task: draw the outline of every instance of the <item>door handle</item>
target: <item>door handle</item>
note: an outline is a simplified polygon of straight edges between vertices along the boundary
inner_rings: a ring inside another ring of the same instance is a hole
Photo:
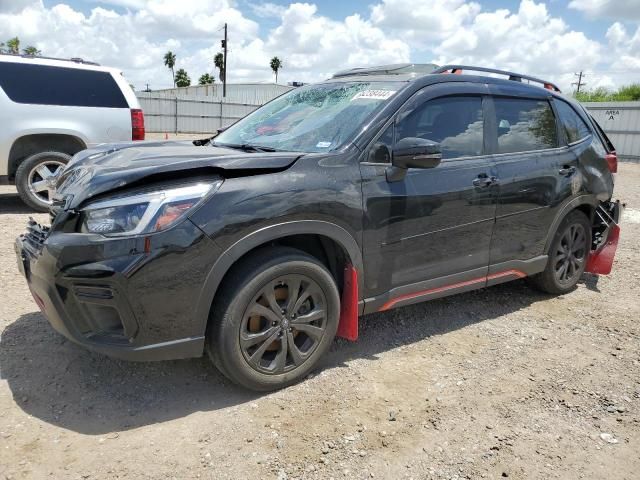
[[[569,176],[575,173],[576,171],[576,167],[574,166],[568,166],[564,165],[558,172],[560,175],[565,176]]]
[[[494,176],[489,176],[485,174],[482,174],[478,176],[478,177],[474,179],[472,183],[474,187],[484,188],[497,183],[497,178]]]

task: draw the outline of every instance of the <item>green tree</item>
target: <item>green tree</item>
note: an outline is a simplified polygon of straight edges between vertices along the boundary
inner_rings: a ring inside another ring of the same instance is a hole
[[[14,54],[19,54],[20,50],[20,41],[18,37],[17,36],[15,37],[10,39],[6,42],[7,52],[7,53]]]
[[[640,100],[640,84],[630,84],[632,85],[623,86],[616,90],[610,90],[604,87],[599,87],[593,90],[579,92],[575,94],[575,98],[579,101],[584,102],[598,102],[621,101],[636,101]]]
[[[278,72],[282,67],[283,69],[283,63],[277,56],[272,58],[270,62],[270,66],[275,75],[275,82],[277,85],[278,77]]]
[[[25,55],[36,56],[41,56],[42,52],[34,46],[28,46],[22,50]]]
[[[223,53],[217,53],[214,58],[214,66],[218,69],[220,81],[224,81],[225,76],[224,65],[224,57]]]
[[[190,86],[191,82],[190,78],[186,71],[185,70],[181,68],[176,73],[174,79],[175,85],[178,87],[185,87]]]
[[[214,83],[215,79],[213,76],[208,73],[204,73],[206,74],[201,75],[198,81],[199,85],[203,85],[212,84]]]
[[[170,69],[174,86],[175,88],[176,84],[176,77],[174,71],[174,69],[176,61],[176,56],[173,52],[169,51],[164,55],[164,64],[166,67]]]

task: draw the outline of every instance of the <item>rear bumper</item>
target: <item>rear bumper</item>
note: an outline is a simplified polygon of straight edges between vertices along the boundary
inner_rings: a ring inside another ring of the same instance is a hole
[[[595,232],[599,239],[597,247],[591,251],[588,257],[585,272],[594,274],[607,275],[611,273],[613,263],[617,249],[621,230],[619,223],[624,206],[618,201],[601,205],[596,212],[598,223],[597,229],[603,229]]]
[[[141,361],[178,359],[201,356],[205,345],[203,322],[194,317],[194,309],[189,307],[197,300],[199,292],[192,281],[200,278],[213,258],[208,258],[204,251],[212,249],[203,233],[187,220],[168,235],[175,252],[168,252],[162,247],[163,240],[159,234],[150,243],[158,245],[159,249],[148,253],[138,251],[130,239],[102,242],[92,242],[81,235],[55,234],[48,236],[48,230],[39,230],[46,239],[39,245],[32,239],[37,233],[18,237],[14,245],[19,269],[26,279],[34,300],[53,328],[70,340],[90,350],[121,359]],[[181,236],[184,248],[176,248],[175,235]],[[36,230],[43,228],[34,223],[28,227]]]

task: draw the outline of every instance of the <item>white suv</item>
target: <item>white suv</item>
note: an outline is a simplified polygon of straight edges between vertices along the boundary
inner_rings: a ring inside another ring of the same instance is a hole
[[[13,55],[0,55],[0,157],[0,184],[16,184],[20,196],[28,205],[37,210],[46,211],[50,205],[57,178],[73,154],[100,143],[136,140],[144,140],[144,117],[132,88],[118,70],[78,59],[65,60]]]

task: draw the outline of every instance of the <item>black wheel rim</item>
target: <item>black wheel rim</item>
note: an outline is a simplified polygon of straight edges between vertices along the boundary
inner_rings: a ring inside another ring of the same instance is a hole
[[[587,238],[585,228],[580,224],[572,224],[566,229],[561,238],[554,257],[554,272],[556,280],[563,285],[574,283],[581,274],[584,268],[587,250]]]
[[[308,276],[293,274],[279,277],[267,283],[252,300],[245,311],[240,328],[239,343],[244,358],[251,367],[261,373],[277,375],[294,370],[304,364],[314,352],[324,337],[327,325],[326,297],[318,284]]]

